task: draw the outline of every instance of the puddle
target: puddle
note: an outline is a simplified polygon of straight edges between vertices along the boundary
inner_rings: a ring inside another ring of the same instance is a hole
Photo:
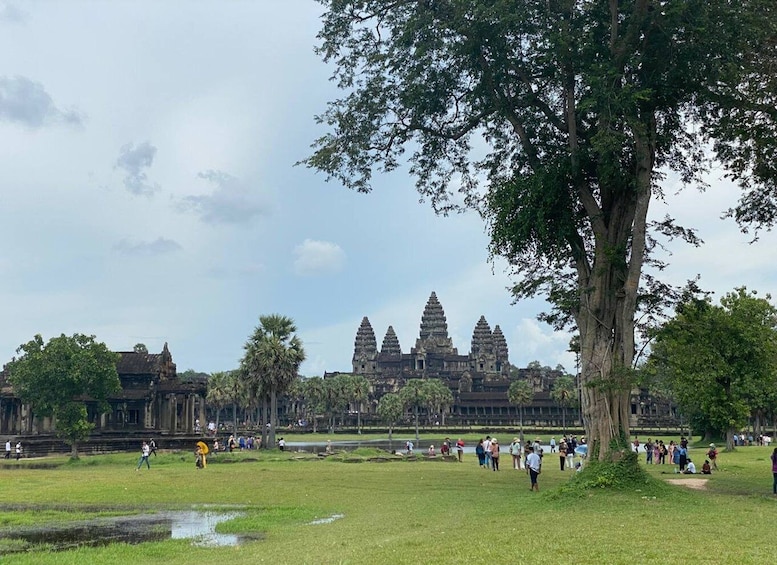
[[[314,520],[308,523],[308,525],[313,525],[328,524],[333,522],[339,519],[344,518],[344,514],[335,514],[325,518]]]
[[[0,539],[19,540],[34,545],[46,545],[49,550],[64,550],[82,546],[97,546],[120,542],[133,544],[170,539],[192,539],[192,544],[205,547],[239,545],[241,536],[215,533],[215,525],[241,515],[240,512],[171,511],[144,515],[101,518],[46,526],[45,528],[32,528],[0,533]]]

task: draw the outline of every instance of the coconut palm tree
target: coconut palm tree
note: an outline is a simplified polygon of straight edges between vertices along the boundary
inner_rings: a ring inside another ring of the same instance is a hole
[[[422,379],[413,379],[408,381],[406,385],[400,390],[399,394],[404,406],[412,408],[414,416],[415,432],[415,438],[417,443],[419,440],[419,408],[427,404],[427,392]]]
[[[357,412],[357,433],[361,435],[361,409],[364,402],[368,400],[370,385],[369,381],[364,377],[360,375],[351,375],[349,381],[349,390],[352,400],[356,406]]]
[[[573,378],[569,375],[564,375],[557,378],[553,385],[551,392],[551,397],[562,407],[562,430],[566,435],[566,409],[574,404],[576,397],[576,388]]]
[[[534,397],[534,392],[529,382],[525,380],[517,380],[512,382],[508,390],[508,400],[519,407],[520,427],[519,437],[522,444],[524,440],[523,425],[523,410],[524,406],[530,404]]]
[[[207,385],[206,401],[208,405],[213,406],[216,410],[216,429],[218,430],[219,426],[221,410],[231,402],[230,396],[232,375],[230,371],[220,371],[212,373],[208,378]]]
[[[270,401],[270,423],[268,445],[275,445],[275,433],[277,426],[277,399],[290,385],[298,373],[299,367],[306,357],[301,340],[295,334],[297,329],[292,319],[278,314],[260,316],[260,322],[244,346],[245,353],[240,365],[254,394],[259,396],[259,391],[268,391]]]

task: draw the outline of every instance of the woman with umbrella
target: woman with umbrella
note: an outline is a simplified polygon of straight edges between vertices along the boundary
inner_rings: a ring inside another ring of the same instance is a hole
[[[207,444],[199,440],[196,445],[196,452],[195,450],[196,459],[195,464],[197,469],[203,468],[207,466],[206,456],[209,451]]]

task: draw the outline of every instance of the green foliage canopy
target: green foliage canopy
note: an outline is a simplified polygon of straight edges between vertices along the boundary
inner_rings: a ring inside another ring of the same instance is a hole
[[[774,402],[774,391],[777,387],[777,311],[767,298],[761,298],[740,288],[722,298],[719,306],[707,300],[692,300],[680,306],[675,317],[664,325],[658,335],[650,360],[648,369],[665,379],[681,409],[690,416],[697,416],[715,433],[725,433],[730,435],[740,429],[754,411]]]
[[[106,411],[109,407],[106,399],[122,390],[116,366],[120,357],[118,353],[111,352],[104,343],[97,342],[95,337],[78,334],[67,336],[63,334],[44,343],[43,338],[38,334],[30,341],[19,346],[16,353],[21,353],[21,357],[12,361],[8,366],[9,378],[15,393],[24,402],[29,403],[37,414],[56,418],[56,433],[69,442],[77,456],[77,443],[88,436],[93,426],[87,419],[86,401],[95,402],[98,411]]]

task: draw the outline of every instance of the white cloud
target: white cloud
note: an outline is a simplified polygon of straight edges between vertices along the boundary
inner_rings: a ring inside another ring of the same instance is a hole
[[[204,223],[219,224],[246,224],[252,222],[256,217],[268,214],[270,206],[263,194],[255,187],[249,186],[230,174],[215,169],[198,173],[198,178],[208,181],[214,188],[210,194],[202,195],[190,195],[183,198],[179,205],[179,210],[194,212]]]
[[[149,196],[161,189],[157,183],[149,184],[145,170],[152,166],[156,154],[157,148],[146,141],[139,144],[136,148],[131,142],[121,147],[120,152],[115,164],[114,168],[122,169],[126,174],[123,182],[126,189],[132,194]]]
[[[115,245],[114,249],[125,255],[142,255],[149,256],[160,255],[175,252],[181,250],[182,246],[174,240],[167,239],[159,236],[156,240],[145,242],[131,242],[127,240],[122,240]]]
[[[23,23],[27,18],[27,13],[14,3],[12,2],[0,2],[0,22],[4,21],[12,23]]]
[[[294,263],[294,270],[296,274],[303,276],[307,276],[327,274],[333,274],[341,271],[346,261],[346,254],[340,246],[331,242],[306,239],[303,243],[297,246],[294,251],[296,257]]]
[[[84,117],[75,109],[61,110],[55,104],[52,98],[41,84],[23,76],[0,76],[0,120],[24,125],[30,128],[35,129],[54,123],[61,123],[78,126],[83,125]]]

